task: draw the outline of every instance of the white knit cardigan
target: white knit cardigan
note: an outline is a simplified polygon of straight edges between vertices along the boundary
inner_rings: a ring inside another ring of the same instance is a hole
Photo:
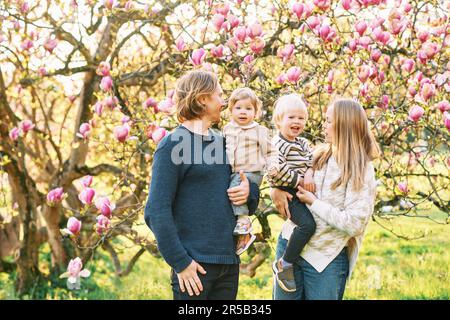
[[[318,272],[322,272],[335,257],[347,246],[347,252],[349,259],[349,278],[354,268],[368,222],[373,212],[376,190],[376,183],[373,164],[369,162],[366,167],[366,171],[364,179],[364,184],[361,190],[357,192],[353,191],[353,183],[351,179],[348,184],[339,186],[335,190],[331,190],[331,186],[340,176],[340,170],[334,157],[332,155],[325,166],[314,173],[314,178],[317,198],[309,208],[316,222],[316,231],[300,255],[315,268]],[[282,235],[283,239],[289,239],[295,224],[288,219],[282,226]]]

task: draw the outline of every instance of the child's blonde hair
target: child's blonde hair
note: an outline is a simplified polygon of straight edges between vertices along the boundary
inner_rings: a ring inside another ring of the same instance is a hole
[[[272,118],[275,125],[278,130],[280,130],[279,124],[287,110],[293,108],[298,108],[302,109],[305,113],[307,118],[308,114],[306,105],[304,101],[300,95],[293,93],[285,95],[278,98],[274,105],[273,117]]]
[[[261,101],[253,90],[247,87],[242,87],[244,88],[239,88],[234,90],[231,95],[228,101],[228,106],[230,113],[231,111],[234,106],[239,100],[250,99],[251,103],[255,110],[255,117],[258,117],[261,111],[262,106],[262,102]]]

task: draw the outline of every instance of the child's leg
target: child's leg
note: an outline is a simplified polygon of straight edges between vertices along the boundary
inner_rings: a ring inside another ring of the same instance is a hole
[[[289,204],[289,208],[291,215],[291,220],[297,225],[294,229],[292,234],[287,244],[286,250],[283,257],[283,261],[290,263],[294,263],[309,240],[313,235],[316,228],[316,224],[313,217],[311,213],[304,203],[300,202],[295,196]]]
[[[247,216],[249,212],[248,207],[246,204],[241,205],[237,206],[233,204],[232,203],[233,212],[235,216],[240,216],[244,215]],[[231,175],[231,179],[229,187],[231,188],[232,187],[238,186],[241,182],[241,181],[239,173],[234,173]]]

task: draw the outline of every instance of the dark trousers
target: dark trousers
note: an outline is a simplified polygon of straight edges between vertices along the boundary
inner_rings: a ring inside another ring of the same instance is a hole
[[[316,224],[311,213],[304,203],[299,200],[296,195],[296,190],[289,188],[279,188],[288,192],[294,196],[291,202],[289,200],[289,210],[291,214],[290,220],[294,222],[297,226],[295,227],[287,245],[285,252],[283,256],[283,260],[290,263],[294,263],[298,258],[301,252],[309,240],[315,232],[316,228]]]
[[[239,274],[239,265],[237,264],[228,265],[222,264],[215,264],[199,263],[206,271],[205,275],[198,273],[199,278],[202,284],[203,289],[197,297],[194,292],[193,296],[189,296],[188,291],[181,292],[177,275],[173,269],[171,272],[171,283],[173,294],[173,300],[236,300],[238,288]]]

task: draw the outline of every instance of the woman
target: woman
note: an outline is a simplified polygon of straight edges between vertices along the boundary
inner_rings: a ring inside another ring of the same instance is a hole
[[[232,169],[226,160],[224,137],[210,130],[211,125],[220,120],[220,113],[225,103],[222,97],[222,90],[215,74],[203,71],[193,71],[183,76],[178,82],[175,91],[175,100],[177,107],[177,117],[182,124],[160,142],[154,156],[150,191],[144,214],[146,223],[154,233],[161,255],[172,268],[171,281],[174,299],[235,299],[237,294],[239,271],[239,259],[235,252],[236,245],[233,232],[236,223],[230,202],[236,205],[247,204],[251,213],[257,209],[259,189],[241,173],[241,185],[228,189]]]
[[[365,111],[357,102],[349,99],[340,99],[331,104],[326,113],[325,136],[326,145],[321,147],[315,152],[313,164],[316,195],[299,186],[297,196],[301,201],[307,204],[316,221],[316,231],[294,265],[295,282],[297,290],[291,293],[283,291],[274,280],[273,299],[308,300],[339,300],[343,298],[346,283],[354,267],[365,230],[373,211],[376,186],[374,168],[371,161],[379,155],[379,149],[370,130]],[[292,195],[277,189],[271,189],[271,198],[281,215],[289,218],[288,201],[292,200]],[[289,220],[284,223],[278,240],[276,257],[277,261],[286,248],[287,241],[295,225]]]

